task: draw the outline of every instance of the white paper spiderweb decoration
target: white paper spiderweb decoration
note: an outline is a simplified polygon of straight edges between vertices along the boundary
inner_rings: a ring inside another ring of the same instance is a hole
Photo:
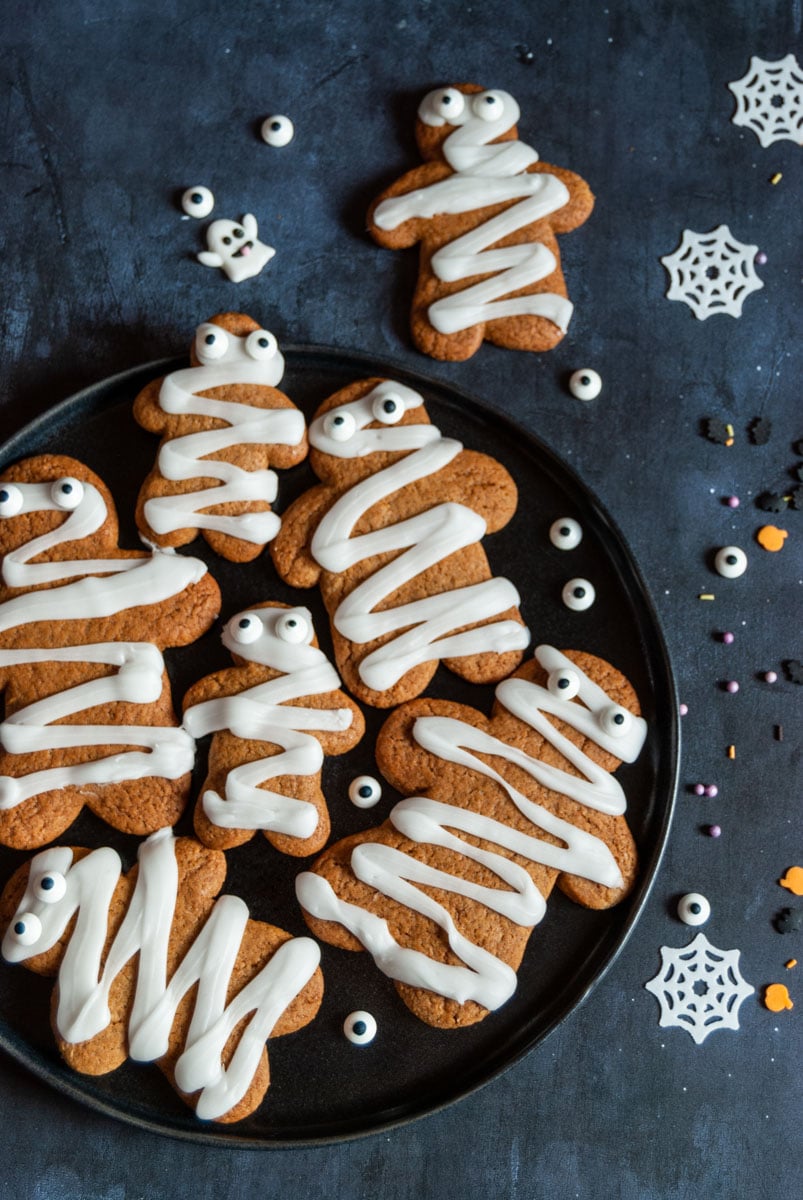
[[[731,120],[734,125],[750,127],[765,148],[780,140],[790,140],[803,146],[803,71],[791,52],[784,58],[773,63],[753,55],[747,73],[740,80],[727,84],[737,100],[737,108]]]
[[[687,947],[677,949],[661,946],[662,965],[659,973],[644,986],[658,999],[661,1012],[659,1023],[661,1027],[677,1026],[686,1029],[698,1046],[715,1029],[739,1029],[738,1011],[743,1000],[756,990],[743,979],[738,966],[740,950],[722,951],[713,946],[701,931]]]
[[[732,235],[727,225],[721,225],[708,233],[697,233],[688,229],[683,231],[680,247],[672,254],[664,256],[660,260],[670,275],[670,285],[666,293],[667,299],[684,301],[692,310],[698,319],[703,320],[716,313],[726,313],[734,317],[740,317],[744,300],[750,293],[763,287],[763,282],[756,274],[753,262],[759,247],[741,243]]]

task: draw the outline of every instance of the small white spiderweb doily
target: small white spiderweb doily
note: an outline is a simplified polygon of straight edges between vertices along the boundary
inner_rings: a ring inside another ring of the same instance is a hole
[[[740,950],[721,951],[712,945],[702,932],[687,947],[677,949],[661,946],[662,963],[660,972],[644,986],[660,1001],[660,1027],[675,1026],[686,1029],[698,1046],[715,1029],[739,1029],[738,1011],[743,1000],[756,990],[744,980],[739,970]]]
[[[763,282],[755,273],[754,260],[759,247],[740,243],[731,233],[727,225],[721,225],[707,233],[697,233],[688,229],[683,231],[680,247],[672,254],[664,256],[660,260],[670,275],[670,285],[666,293],[667,299],[684,301],[702,321],[717,313],[725,313],[734,317],[740,317],[744,300],[750,293],[763,287]]]
[[[750,128],[765,148],[777,141],[790,140],[803,146],[803,70],[791,52],[784,58],[775,62],[769,62],[753,55],[747,73],[739,80],[727,84],[737,100],[737,108],[731,119],[733,124]]]

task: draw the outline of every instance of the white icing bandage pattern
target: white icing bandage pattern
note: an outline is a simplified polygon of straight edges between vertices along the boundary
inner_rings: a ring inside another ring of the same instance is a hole
[[[513,677],[496,688],[497,701],[556,748],[579,774],[574,775],[552,766],[460,720],[436,716],[417,718],[412,732],[416,743],[445,762],[460,764],[498,783],[531,825],[565,844],[556,845],[473,811],[420,796],[401,801],[390,813],[391,824],[409,841],[446,848],[492,871],[506,887],[486,888],[432,867],[388,845],[366,842],[355,847],[350,861],[353,874],[370,888],[435,922],[443,931],[461,966],[437,962],[421,951],[398,945],[384,919],[358,906],[341,900],[326,879],[312,872],[302,873],[295,883],[300,904],[314,917],[339,923],[360,940],[385,975],[411,986],[427,989],[462,1004],[472,1000],[493,1011],[515,991],[516,975],[511,967],[461,933],[450,912],[415,884],[469,898],[525,927],[536,925],[545,913],[545,900],[524,868],[494,850],[478,847],[458,836],[461,832],[533,862],[613,888],[622,886],[622,875],[606,843],[525,797],[479,755],[500,759],[528,773],[539,785],[601,812],[619,816],[627,807],[620,784],[556,729],[544,714],[553,715],[626,763],[636,760],[646,737],[646,722],[613,705],[606,693],[557,649],[539,645],[534,656],[550,674],[568,672],[578,686],[579,705],[548,688]]]

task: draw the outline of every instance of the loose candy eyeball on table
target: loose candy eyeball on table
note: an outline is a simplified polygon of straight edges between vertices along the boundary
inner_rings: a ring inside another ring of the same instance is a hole
[[[348,1015],[344,1022],[343,1029],[346,1038],[354,1045],[365,1045],[373,1041],[377,1031],[377,1024],[375,1018],[367,1011],[358,1010]]]
[[[267,117],[261,125],[261,137],[266,144],[278,148],[286,146],[292,139],[294,135],[294,127],[292,121],[284,115],[275,114]]]
[[[602,387],[602,381],[600,375],[591,368],[583,368],[574,372],[569,379],[569,390],[574,397],[582,401],[589,401],[594,399],[600,394]]]
[[[587,610],[595,602],[595,589],[589,581],[581,578],[575,578],[568,581],[562,589],[562,599],[564,604],[573,611],[579,612]]]
[[[576,548],[582,540],[583,532],[579,522],[572,518],[558,518],[550,527],[549,536],[552,545],[561,550],[566,551]]]
[[[717,551],[714,562],[715,568],[719,575],[725,578],[738,578],[744,573],[747,567],[747,558],[745,552],[736,546],[726,546]]]
[[[710,916],[710,904],[704,896],[698,893],[690,893],[683,896],[678,903],[677,914],[681,921],[690,926],[698,926],[704,924]]]
[[[209,215],[214,207],[214,196],[208,188],[201,186],[195,186],[187,189],[183,194],[181,200],[181,207],[185,214],[191,217],[202,219]]]
[[[349,798],[356,807],[366,809],[375,806],[380,800],[382,793],[381,785],[378,780],[370,776],[364,775],[354,778],[349,787]]]

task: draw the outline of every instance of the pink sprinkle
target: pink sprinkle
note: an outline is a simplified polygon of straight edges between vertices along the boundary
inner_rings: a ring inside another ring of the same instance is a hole
[[[679,715],[682,717],[688,714],[688,706],[684,703],[679,703]]]
[[[731,680],[726,683],[726,689],[728,693],[733,694],[737,693],[739,690],[739,685],[737,681]]]
[[[708,835],[713,838],[717,838],[721,836],[721,827],[715,824],[708,827]]]
[[[778,677],[776,672],[772,670],[769,670],[764,673],[764,680],[768,683],[775,683]]]
[[[704,794],[709,798],[715,798],[718,794],[718,787],[715,785],[707,785],[704,790]]]
[[[704,785],[701,783],[697,783],[694,787],[694,793],[698,796],[703,796],[706,790]]]
[[[729,631],[721,633],[721,639],[724,644],[729,645],[733,644],[735,639],[733,633]]]
[[[763,251],[759,251],[755,256],[755,260],[756,264],[760,265],[764,265],[768,261],[767,256]]]
[[[728,497],[726,502],[728,506],[733,509],[738,508],[740,504],[740,501],[738,497],[734,495]]]

